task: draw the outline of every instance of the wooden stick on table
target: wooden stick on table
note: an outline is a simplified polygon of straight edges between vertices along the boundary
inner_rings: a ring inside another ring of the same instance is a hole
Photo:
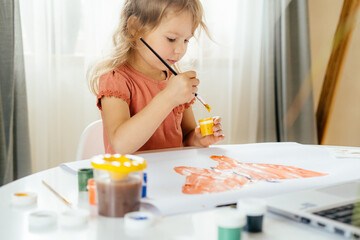
[[[42,183],[50,190],[65,203],[67,206],[72,207],[72,204],[63,197],[49,185],[43,180],[42,179]]]

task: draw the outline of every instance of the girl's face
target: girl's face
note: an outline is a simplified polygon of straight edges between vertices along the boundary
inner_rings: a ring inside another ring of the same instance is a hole
[[[188,11],[183,11],[181,12],[169,12],[163,19],[159,26],[152,31],[142,36],[145,41],[171,66],[178,61],[185,55],[190,38],[193,36],[193,19],[191,15]],[[137,47],[135,54],[134,63],[138,69],[145,74],[168,70],[166,67],[140,40],[137,40]]]

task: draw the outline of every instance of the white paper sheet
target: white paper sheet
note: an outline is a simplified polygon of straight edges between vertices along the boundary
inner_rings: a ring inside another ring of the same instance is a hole
[[[256,144],[228,145],[217,145],[207,148],[139,154],[146,159],[148,163],[148,167],[146,171],[148,175],[147,192],[147,198],[142,200],[144,206],[151,207],[163,215],[168,215],[210,209],[218,205],[236,202],[239,198],[246,197],[266,197],[287,192],[331,184],[343,181],[353,180],[359,178],[360,161],[357,159],[345,158],[347,159],[338,159],[331,155],[328,150],[322,147],[313,145],[305,145],[294,143],[258,143]],[[223,155],[245,163],[252,163],[275,164],[295,167],[323,173],[328,173],[328,175],[319,177],[280,180],[275,183],[263,181],[259,181],[253,184],[246,185],[238,190],[217,193],[195,194],[186,194],[182,193],[182,188],[185,182],[186,177],[175,172],[173,168],[182,166],[203,168],[208,169],[212,167],[216,167],[218,163],[209,158],[213,155]],[[67,164],[70,168],[79,168],[84,167],[76,161],[77,165]],[[85,164],[89,164],[89,161],[81,161]]]
[[[240,197],[266,197],[282,193],[335,183],[340,181],[344,181],[359,178],[358,169],[360,169],[360,162],[355,159],[348,159],[340,161],[331,155],[327,150],[317,146],[307,145],[303,145],[295,143],[264,143],[260,144],[228,145],[215,146],[207,148],[186,150],[170,152],[147,154],[141,155],[149,161],[148,174],[148,198],[143,201],[155,206],[163,215],[168,215],[192,211],[196,211],[214,208],[215,206],[223,204],[236,202]],[[261,181],[254,184],[247,185],[239,190],[218,193],[190,195],[181,193],[182,187],[185,182],[185,177],[175,172],[174,167],[184,166],[206,168],[215,167],[218,163],[209,158],[212,155],[225,155],[241,162],[252,163],[277,164],[280,165],[291,166],[328,174],[327,176],[318,177],[281,180],[276,183]]]
[[[356,158],[360,159],[360,149],[355,147],[337,146],[321,146],[327,149],[334,157],[339,158]]]
[[[60,164],[60,168],[61,168],[70,173],[76,175],[79,169],[86,168],[92,168],[90,160],[83,160],[79,161],[67,163]]]

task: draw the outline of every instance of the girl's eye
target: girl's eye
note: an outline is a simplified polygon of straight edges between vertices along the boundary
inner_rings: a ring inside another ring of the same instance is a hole
[[[184,43],[189,43],[189,40],[186,40],[185,38]]]
[[[167,38],[169,42],[175,42],[175,39],[171,38]]]

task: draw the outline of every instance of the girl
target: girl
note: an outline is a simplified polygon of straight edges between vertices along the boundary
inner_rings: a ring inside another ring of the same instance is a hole
[[[136,151],[185,146],[193,146],[204,147],[218,142],[224,139],[219,118],[214,118],[214,134],[209,136],[202,136],[196,124],[191,106],[195,99],[194,95],[197,91],[199,81],[196,77],[196,72],[190,71],[173,76],[164,65],[138,38],[142,37],[169,65],[173,65],[181,59],[186,52],[188,43],[199,25],[206,31],[206,27],[202,19],[202,7],[199,0],[125,0],[121,16],[120,24],[113,37],[114,51],[109,58],[101,62],[89,71],[91,89],[97,96],[97,105],[101,112],[104,128],[104,143],[106,153],[132,153]]]

